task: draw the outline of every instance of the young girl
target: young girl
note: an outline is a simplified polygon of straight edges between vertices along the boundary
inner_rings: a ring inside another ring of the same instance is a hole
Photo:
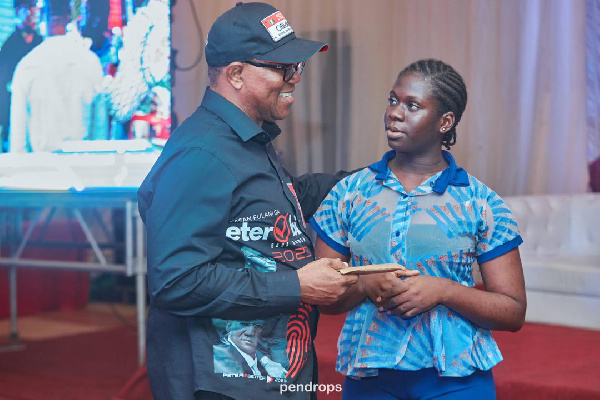
[[[467,94],[463,80],[453,68],[438,60],[420,60],[410,65],[400,73],[390,92],[384,118],[386,136],[391,149],[381,160],[339,182],[330,192],[311,222],[318,234],[317,255],[351,261],[352,266],[397,263],[419,271],[419,275],[400,278],[390,272],[360,276],[357,284],[334,306],[319,308],[326,313],[348,312],[338,343],[337,371],[345,375],[343,399],[402,399],[406,398],[495,399],[495,390],[491,368],[503,359],[489,330],[519,330],[524,322],[526,303],[524,282],[518,246],[522,241],[511,211],[496,193],[458,166],[448,150],[456,141],[456,127],[466,106]],[[471,268],[475,261],[479,263],[485,290],[475,289]]]

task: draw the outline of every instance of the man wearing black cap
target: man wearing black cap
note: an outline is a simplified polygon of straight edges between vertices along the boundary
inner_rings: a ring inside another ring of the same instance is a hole
[[[0,147],[0,152],[6,151],[8,147],[8,136],[10,101],[10,85],[15,68],[20,60],[35,47],[42,42],[42,37],[36,32],[38,11],[36,0],[14,0],[15,13],[19,22],[15,28],[15,31],[9,36],[0,49],[0,134],[1,138]]]
[[[316,397],[317,387],[313,342],[318,314],[315,306],[334,303],[357,279],[336,272],[345,265],[339,260],[315,259],[313,246],[307,234],[305,222],[315,211],[321,200],[340,177],[318,174],[293,178],[279,164],[271,142],[280,132],[275,122],[286,117],[294,100],[294,91],[307,60],[317,52],[326,50],[328,44],[298,39],[282,12],[265,3],[239,3],[218,18],[209,32],[206,49],[210,83],[201,105],[173,134],[138,192],[139,211],[147,226],[148,285],[151,299],[148,320],[147,365],[151,388],[155,399],[280,399],[283,392],[286,398],[307,399]],[[219,360],[213,352],[229,321],[262,320],[269,329],[262,331],[262,351],[284,374],[241,373],[237,370],[226,371],[215,367]]]

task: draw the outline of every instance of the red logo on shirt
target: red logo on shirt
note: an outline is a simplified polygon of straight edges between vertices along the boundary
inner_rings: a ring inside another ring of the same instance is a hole
[[[290,236],[290,228],[288,222],[288,214],[278,216],[276,220],[274,225],[273,234],[276,240],[281,243],[284,243],[288,241]]]
[[[305,220],[303,214],[303,212],[298,199],[297,195],[293,186],[291,183],[288,183],[287,186],[289,190],[290,190],[296,201],[297,206],[301,216],[303,226],[306,227]]]
[[[289,368],[286,377],[294,378],[305,365],[312,348],[312,341],[309,323],[310,319],[310,315],[313,309],[312,305],[302,302],[296,314],[291,315],[287,325],[287,353],[289,361]]]

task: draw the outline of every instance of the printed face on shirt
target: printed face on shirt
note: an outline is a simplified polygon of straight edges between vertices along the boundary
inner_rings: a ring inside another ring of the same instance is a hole
[[[255,357],[256,349],[262,333],[263,325],[250,321],[251,322],[235,321],[230,321],[230,326],[228,329],[230,333],[230,340],[241,350],[252,357]]]
[[[389,95],[384,117],[385,128],[389,146],[400,153],[422,154],[431,151],[440,151],[441,143],[443,136],[440,132],[442,117],[439,113],[438,101],[433,94],[431,85],[419,73],[410,73],[403,76],[396,82]]]
[[[296,73],[293,76],[288,82],[284,82],[283,77],[283,71],[271,68],[263,67],[258,67],[248,64],[243,64],[243,70],[242,74],[244,85],[242,89],[243,97],[241,108],[260,126],[263,122],[268,121],[272,122],[284,119],[289,113],[294,100],[294,95],[295,85],[300,82],[300,74]]]

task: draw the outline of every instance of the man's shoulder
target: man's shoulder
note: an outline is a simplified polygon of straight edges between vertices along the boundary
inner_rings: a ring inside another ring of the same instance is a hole
[[[14,73],[13,80],[17,80],[17,77],[23,78],[22,74],[26,71],[37,71],[37,70],[41,64],[39,63],[35,54],[39,47],[39,46],[33,49],[22,58],[19,61],[15,67],[15,71]]]
[[[213,352],[215,356],[221,355],[226,356],[226,355],[231,356],[235,355],[238,353],[237,351],[231,344],[227,343],[220,343],[222,344],[213,345]]]
[[[22,66],[26,66],[41,65],[48,61],[44,61],[44,57],[46,53],[52,54],[51,50],[51,46],[47,40],[43,40],[40,44],[36,46],[27,53],[20,61],[18,65]]]
[[[5,52],[9,51],[12,47],[18,44],[18,40],[19,38],[17,29],[8,36],[0,48],[0,51]]]
[[[174,148],[201,148],[209,152],[221,152],[225,143],[235,138],[235,134],[229,125],[228,125],[213,113],[200,105],[188,118],[183,121],[173,134],[167,145]]]
[[[206,115],[206,111],[199,108],[173,131],[150,174],[157,173],[165,168],[172,169],[182,169],[201,171],[205,173],[219,173],[219,171],[231,171],[235,155],[231,145],[227,144],[227,137],[231,135],[230,129],[221,121]]]
[[[220,373],[239,373],[243,372],[242,366],[245,362],[239,351],[229,344],[213,345],[213,359],[215,372]]]

